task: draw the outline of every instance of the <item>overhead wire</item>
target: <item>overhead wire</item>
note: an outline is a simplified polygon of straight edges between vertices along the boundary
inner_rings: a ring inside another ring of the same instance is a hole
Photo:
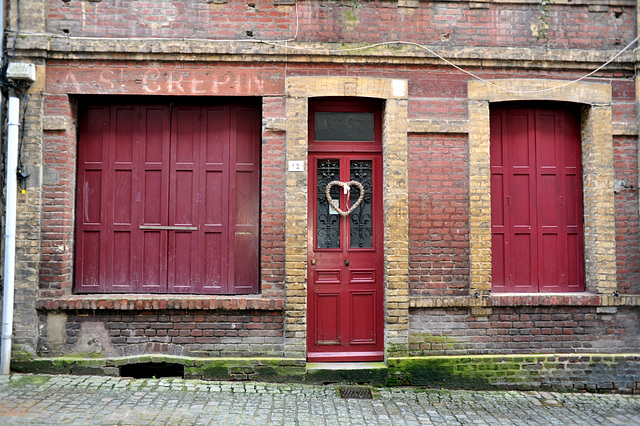
[[[548,88],[531,90],[520,90],[504,87],[463,68],[426,46],[415,42],[403,41],[395,41],[375,43],[365,46],[341,49],[316,49],[298,46],[283,45],[273,42],[264,42],[262,43],[277,45],[291,49],[295,49],[309,52],[310,51],[318,53],[331,53],[355,51],[369,49],[377,47],[393,45],[405,45],[414,46],[422,49],[446,63],[448,65],[476,79],[506,92],[517,94],[528,94],[543,93],[559,89],[579,82],[593,75],[606,67],[636,43],[640,38],[640,36],[637,36],[621,50],[607,61],[592,71],[576,79],[559,84]]]

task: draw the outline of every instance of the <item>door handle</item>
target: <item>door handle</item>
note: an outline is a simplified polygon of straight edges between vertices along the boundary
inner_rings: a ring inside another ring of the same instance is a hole
[[[349,260],[344,260],[344,262],[345,266],[349,266]]]
[[[173,231],[171,230],[178,231],[197,231],[198,228],[193,226],[170,226],[148,225],[142,225],[138,227],[141,230],[168,230]]]

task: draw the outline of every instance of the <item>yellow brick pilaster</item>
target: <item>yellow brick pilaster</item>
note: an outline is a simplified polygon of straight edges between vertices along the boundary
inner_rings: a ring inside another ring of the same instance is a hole
[[[585,263],[585,278],[588,291],[601,294],[611,294],[617,289],[616,270],[615,214],[613,184],[614,174],[612,128],[612,110],[610,105],[606,106],[594,106],[584,110],[582,120],[582,147],[584,207]]]
[[[478,293],[482,295],[489,294],[491,287],[491,206],[490,185],[489,102],[485,100],[469,100],[469,163],[470,233],[470,294]]]
[[[408,147],[407,128],[408,100],[402,99],[388,99],[385,106],[383,133],[383,161],[384,179],[383,200],[385,231],[384,229],[385,289],[385,348],[396,356],[408,352],[409,324],[409,262],[408,205]]]
[[[285,178],[285,307],[284,329],[285,337],[284,348],[285,356],[295,358],[301,358],[306,356],[306,323],[307,301],[306,281],[307,275],[307,199],[308,177],[307,172],[289,171],[286,167]],[[303,161],[307,171],[308,143],[307,135],[308,121],[308,105],[306,97],[288,97],[286,101],[286,161]]]

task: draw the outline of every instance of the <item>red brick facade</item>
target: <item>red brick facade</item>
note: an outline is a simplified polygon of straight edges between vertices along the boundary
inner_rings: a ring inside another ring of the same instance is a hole
[[[429,44],[448,43],[458,46],[524,46],[534,41],[538,33],[531,26],[539,24],[540,6],[523,7],[517,4],[505,4],[485,2],[436,3],[426,2],[422,4],[390,1],[358,2],[354,11],[348,3],[299,2],[297,6],[298,20],[293,6],[279,6],[270,1],[249,2],[233,0],[219,4],[215,2],[191,2],[187,0],[167,2],[130,2],[121,0],[112,2],[83,3],[79,1],[49,2],[46,26],[51,33],[78,37],[136,37],[253,40],[278,40],[292,38],[299,24],[297,41],[348,42],[360,42],[373,43],[398,40]],[[623,46],[632,40],[635,23],[635,11],[632,3],[601,8],[563,3],[553,6],[548,13],[549,28],[546,33],[551,47],[599,49]]]
[[[638,101],[635,58],[629,49],[579,87],[575,81],[597,68],[634,40],[637,32],[635,3],[621,0],[588,5],[559,1],[542,8],[536,3],[397,1],[227,1],[21,0],[21,31],[15,43],[16,60],[38,65],[38,80],[29,91],[24,162],[34,173],[19,204],[18,275],[15,346],[37,358],[96,352],[107,358],[154,354],[201,358],[270,357],[305,360],[306,298],[308,103],[312,97],[378,98],[383,104],[383,178],[385,186],[385,336],[385,358],[445,355],[558,354],[640,354],[640,225],[638,193]],[[78,101],[97,98],[134,101],[158,96],[187,97],[195,103],[206,103],[210,97],[253,97],[261,99],[260,292],[251,296],[74,295]],[[588,270],[584,294],[491,296],[489,219],[488,148],[490,104],[521,100],[540,107],[549,101],[580,104],[583,152],[585,204],[585,266]],[[303,161],[303,172],[291,172],[291,161]],[[14,31],[17,9],[12,6],[9,21]],[[486,84],[485,93],[471,86],[480,79]],[[528,79],[535,90],[517,85]],[[601,224],[613,220],[612,230]],[[546,89],[556,83],[567,87]]]

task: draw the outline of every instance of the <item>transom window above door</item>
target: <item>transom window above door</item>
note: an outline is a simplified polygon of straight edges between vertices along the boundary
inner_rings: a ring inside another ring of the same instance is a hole
[[[78,183],[76,217],[76,258],[75,291],[79,293],[172,293],[195,294],[244,294],[258,292],[259,266],[260,149],[260,108],[258,104],[216,103],[210,104],[89,104],[81,106],[78,149]]]
[[[382,129],[381,122],[382,102],[378,100],[358,98],[314,98],[309,105],[310,114],[309,119],[309,150],[317,152],[322,151],[381,152]]]

